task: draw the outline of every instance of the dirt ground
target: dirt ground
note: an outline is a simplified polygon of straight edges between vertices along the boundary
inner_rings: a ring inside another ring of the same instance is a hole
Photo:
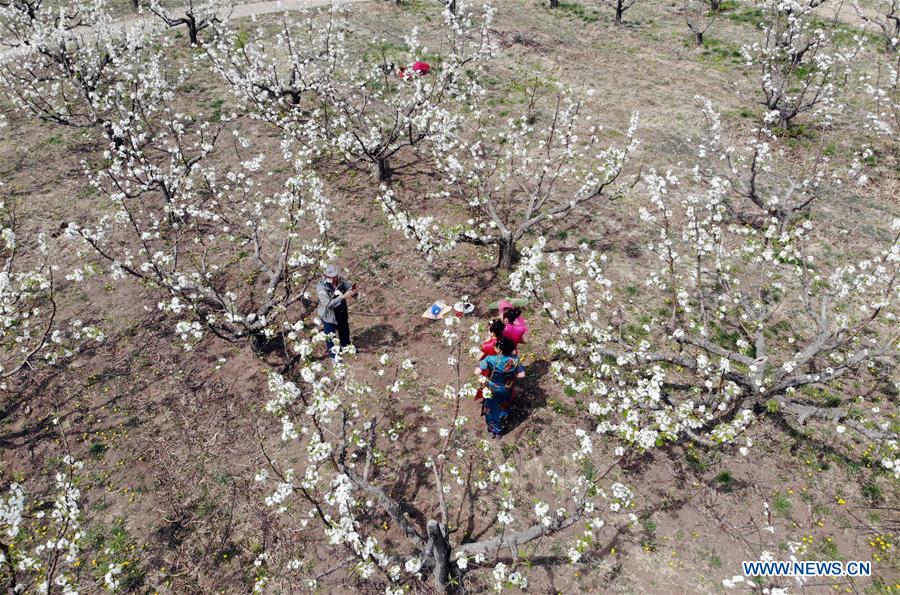
[[[83,486],[88,545],[81,562],[98,591],[106,559],[130,559],[122,589],[143,593],[243,593],[252,589],[252,564],[260,547],[275,543],[288,528],[261,503],[265,495],[252,479],[265,464],[263,449],[276,446],[281,427],[263,409],[268,397],[264,365],[248,350],[209,339],[188,355],[181,350],[164,315],[150,308],[157,300],[143,288],[95,274],[82,284],[62,283],[65,315],[101,326],[108,338],[65,366],[49,369],[13,394],[3,394],[0,431],[2,483],[20,474],[39,477],[55,467],[62,444],[55,416],[75,456],[86,463]],[[575,567],[553,560],[529,570],[529,591],[544,593],[721,593],[724,580],[741,573],[740,564],[766,550],[785,560],[794,542],[809,559],[873,560],[874,576],[868,579],[813,580],[803,585],[781,583],[792,593],[890,593],[900,591],[898,485],[864,459],[822,447],[827,436],[810,425],[802,435],[765,421],[750,430],[755,446],[746,457],[735,451],[709,452],[681,446],[658,450],[617,474],[637,491],[640,528],[612,533]],[[565,3],[553,13],[543,2],[501,1],[494,26],[500,49],[491,91],[500,97],[511,80],[533,73],[596,89],[593,108],[608,130],[622,132],[632,111],[640,111],[642,147],[631,172],[652,167],[662,170],[692,157],[690,138],[699,120],[694,95],[710,96],[728,120],[740,129],[745,98],[755,90],[736,50],[755,34],[744,4],[732,4],[708,33],[706,48],[693,48],[677,2],[640,0],[617,29],[604,5]],[[343,240],[341,263],[361,287],[362,299],[350,308],[359,369],[375,371],[383,350],[415,360],[418,374],[437,386],[450,381],[440,324],[419,317],[432,300],[455,301],[465,295],[480,306],[474,315],[487,320],[486,304],[507,294],[505,273],[495,271],[493,253],[471,246],[428,264],[389,225],[373,198],[378,186],[350,177],[329,180],[329,193],[348,207],[338,211],[336,226]],[[11,123],[0,135],[0,172],[7,196],[25,206],[27,230],[53,232],[66,222],[84,218],[99,203],[87,190],[81,163],[92,149],[80,132],[34,122],[0,105]],[[511,430],[498,447],[517,466],[539,469],[556,455],[552,445],[584,423],[575,404],[549,377],[551,325],[530,313],[533,336],[524,356],[529,371]],[[835,197],[816,216],[847,221],[843,248],[864,247],[886,234],[885,221],[898,214],[896,167],[890,143],[877,148],[884,161],[866,188]],[[578,215],[567,243],[592,240],[626,269],[644,264],[633,206],[641,197],[627,196],[615,204],[593,204]],[[380,0],[354,10],[355,27],[395,40],[414,25],[433,26],[437,3],[411,0],[401,6]],[[436,509],[426,477],[403,495],[426,513]],[[413,423],[423,401],[436,396],[405,394],[393,406]],[[76,261],[76,249],[57,233],[63,268]],[[434,445],[422,439],[405,447],[421,461]],[[322,592],[353,592],[359,585],[334,579]],[[196,92],[201,100],[222,93],[212,80]],[[490,589],[489,577],[472,576],[470,592]],[[852,144],[852,125],[832,133]],[[469,418],[478,419],[479,405],[466,403]],[[613,445],[598,444],[613,462]],[[413,462],[396,472],[414,473]]]

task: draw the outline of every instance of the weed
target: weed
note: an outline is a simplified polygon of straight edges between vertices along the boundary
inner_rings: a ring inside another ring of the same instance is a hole
[[[96,441],[92,442],[89,448],[90,454],[94,457],[98,459],[103,457],[108,450],[108,446],[102,442]]]
[[[763,11],[758,8],[746,6],[728,2],[723,4],[735,5],[733,7],[722,11],[728,19],[734,23],[739,24],[750,25],[758,29],[763,19]]]
[[[715,476],[715,480],[721,490],[729,492],[733,489],[734,485],[734,478],[732,474],[729,470],[724,470]]]
[[[861,490],[863,497],[871,503],[874,504],[878,504],[882,502],[883,498],[883,492],[880,486],[876,482],[874,477],[863,484]]]
[[[772,510],[778,515],[789,519],[792,508],[792,501],[785,495],[779,491],[774,494],[772,505]]]
[[[560,2],[556,10],[557,10],[566,15],[580,20],[586,23],[596,23],[599,19],[599,15],[598,11],[586,7],[576,2]]]

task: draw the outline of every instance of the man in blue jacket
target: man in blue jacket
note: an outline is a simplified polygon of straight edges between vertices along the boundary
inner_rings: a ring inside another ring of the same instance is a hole
[[[324,278],[317,284],[317,292],[319,301],[318,314],[323,323],[325,333],[328,334],[327,345],[329,355],[333,360],[335,356],[333,337],[337,334],[341,349],[351,345],[349,325],[348,306],[358,294],[355,285],[346,280],[341,278],[337,267],[330,263],[326,268]]]

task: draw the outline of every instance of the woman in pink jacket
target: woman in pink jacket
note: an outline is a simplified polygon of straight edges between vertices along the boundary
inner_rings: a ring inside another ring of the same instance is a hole
[[[528,331],[527,324],[520,309],[508,301],[501,299],[498,303],[498,309],[504,324],[503,336],[511,340],[515,345],[517,350],[519,343],[525,343],[525,336]]]

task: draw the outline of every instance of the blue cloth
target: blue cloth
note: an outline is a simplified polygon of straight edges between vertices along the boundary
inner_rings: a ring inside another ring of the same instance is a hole
[[[520,363],[518,357],[499,354],[500,355],[491,355],[486,357],[480,361],[479,366],[481,370],[489,372],[487,385],[495,397],[500,396],[502,400],[511,396],[512,390],[516,376],[520,373],[524,373],[525,369]]]
[[[524,373],[525,369],[520,363],[517,357],[501,355],[491,355],[482,359],[479,364],[481,370],[489,372],[487,384],[492,396],[483,400],[486,411],[485,416],[488,429],[492,434],[499,435],[503,432],[503,424],[508,416],[508,404],[513,394],[515,379],[519,373]]]

